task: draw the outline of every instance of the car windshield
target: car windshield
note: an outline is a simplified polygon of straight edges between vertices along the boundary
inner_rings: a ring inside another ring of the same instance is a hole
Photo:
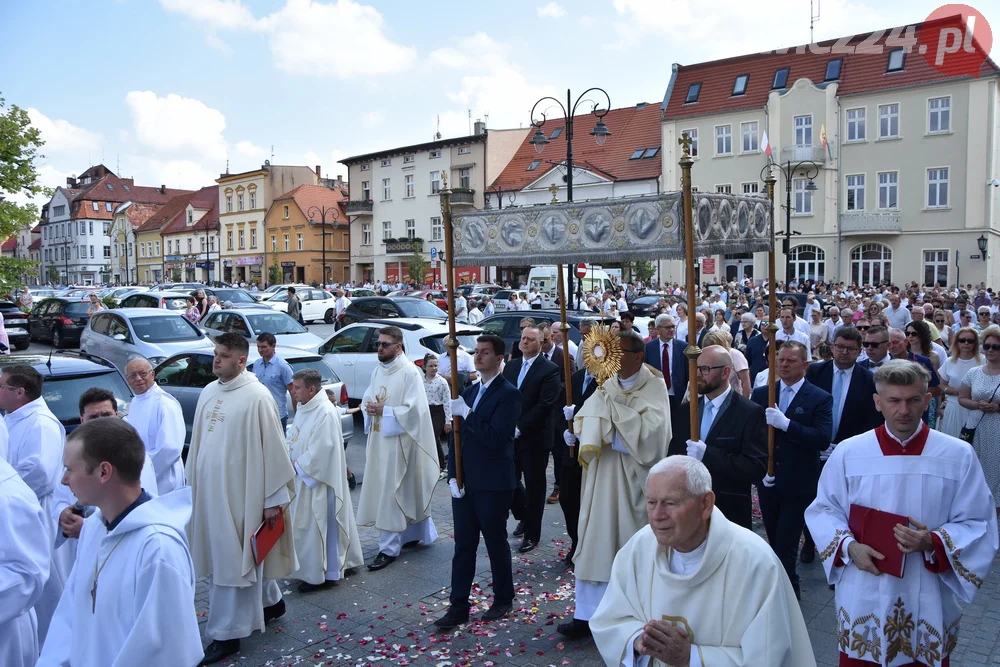
[[[321,380],[324,385],[340,382],[340,379],[333,370],[322,358],[316,357],[296,359],[286,359],[294,373],[306,369],[313,369],[319,372],[321,376]]]
[[[119,412],[127,411],[132,394],[124,380],[117,371],[103,372],[105,373],[71,376],[45,376],[42,391],[47,406],[63,424],[79,424],[79,398],[87,390],[95,387],[110,390],[119,401]]]
[[[161,317],[150,316],[146,317],[131,318],[131,323],[137,338],[145,342],[156,343],[191,341],[199,340],[202,336],[201,332],[183,317],[177,316],[167,316]]]
[[[657,295],[653,295],[649,296],[641,296],[635,299],[634,302],[643,305],[657,303],[661,297]]]
[[[84,303],[80,302],[78,303],[68,303],[64,311],[64,315],[71,316],[78,316],[87,315],[90,307],[89,302]]]
[[[287,302],[288,298],[287,292],[283,293],[276,294],[266,300],[269,302],[278,302],[282,303]]]
[[[254,299],[245,292],[241,290],[233,289],[235,290],[215,290],[214,293],[218,298],[220,302],[229,301],[235,303],[257,303]]]
[[[394,302],[402,312],[404,317],[412,318],[427,317],[425,318],[447,319],[447,314],[435,304],[425,300],[413,298],[414,299],[400,299]]]
[[[265,332],[271,333],[275,335],[308,333],[308,330],[286,314],[280,312],[266,313],[245,315],[255,336]]]

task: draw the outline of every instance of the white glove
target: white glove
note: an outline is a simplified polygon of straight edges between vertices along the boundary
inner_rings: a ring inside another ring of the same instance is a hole
[[[831,456],[834,451],[836,444],[832,442],[829,448],[820,453],[821,460],[827,460]]]
[[[765,409],[766,423],[770,426],[772,426],[782,431],[787,431],[788,427],[790,423],[790,419],[786,416],[778,409],[769,407]]]
[[[763,479],[763,485],[767,488],[774,488],[776,481],[776,477],[767,475]]]
[[[515,427],[515,439],[519,438],[521,433],[518,427]]]
[[[575,434],[569,430],[564,430],[564,440],[567,446],[571,447],[576,446],[577,442],[577,438]]]
[[[448,482],[451,492],[452,498],[459,499],[465,496],[465,492],[464,488],[459,489],[456,479],[453,478],[448,480]]]
[[[573,419],[575,411],[575,406],[563,406],[563,414],[566,421],[569,421]]]
[[[687,450],[687,455],[697,459],[702,460],[707,447],[706,443],[699,441],[686,440]]]
[[[452,399],[450,404],[452,415],[465,419],[471,411],[471,409],[462,397],[457,397],[459,398]]]

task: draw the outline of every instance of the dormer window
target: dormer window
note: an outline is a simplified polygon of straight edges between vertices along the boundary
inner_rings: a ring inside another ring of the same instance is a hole
[[[642,158],[642,157],[645,152],[646,148],[640,148],[635,150],[629,159],[634,160]]]
[[[828,61],[825,73],[824,81],[834,81],[839,79],[840,77],[843,60],[842,58],[839,58]]]
[[[772,85],[772,89],[782,89],[786,87],[789,75],[790,68],[785,67],[777,70],[775,73]]]
[[[745,95],[749,77],[747,74],[743,74],[736,77],[732,93],[733,96]]]
[[[685,100],[685,104],[690,103],[697,103],[699,95],[702,84],[700,83],[694,83],[689,86]]]
[[[555,128],[552,132],[550,139],[556,139],[562,134],[563,128],[559,127],[560,128]]]
[[[539,165],[541,164],[542,160],[540,159],[536,159],[531,162],[531,164],[527,167],[526,171],[532,171],[536,170]]]
[[[887,72],[902,71],[904,66],[905,52],[903,48],[897,48],[889,52],[887,68]]]

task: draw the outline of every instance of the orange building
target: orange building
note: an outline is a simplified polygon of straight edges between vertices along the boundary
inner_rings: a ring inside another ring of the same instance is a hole
[[[282,282],[333,284],[350,281],[350,228],[345,206],[349,194],[338,188],[319,185],[302,185],[274,199],[265,216],[265,265],[268,270],[273,266],[280,266]],[[322,267],[327,266],[325,278]]]

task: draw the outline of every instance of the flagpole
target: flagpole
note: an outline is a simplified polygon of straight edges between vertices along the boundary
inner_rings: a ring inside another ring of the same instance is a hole
[[[454,269],[452,213],[450,197],[452,192],[449,186],[446,173],[442,171],[440,197],[445,245],[445,273],[448,284],[446,291],[449,336],[445,342],[450,361],[450,399],[460,398],[457,353],[458,344],[456,334],[455,301],[455,290],[457,286]],[[455,480],[460,489],[464,486],[463,479],[461,436],[462,419],[456,415],[453,417],[452,438],[452,445],[455,467]]]
[[[695,260],[694,249],[693,200],[691,178],[691,172],[694,161],[690,154],[691,138],[685,132],[678,140],[683,152],[679,162],[681,170],[683,224],[686,262],[686,278],[688,298],[688,313],[689,323],[695,316],[694,304],[697,285],[695,281],[694,264]],[[690,439],[696,441],[700,440],[699,403],[697,389],[697,360],[701,352],[698,346],[696,329],[693,325],[688,327],[688,344],[683,353],[688,358],[689,376],[689,397]]]

